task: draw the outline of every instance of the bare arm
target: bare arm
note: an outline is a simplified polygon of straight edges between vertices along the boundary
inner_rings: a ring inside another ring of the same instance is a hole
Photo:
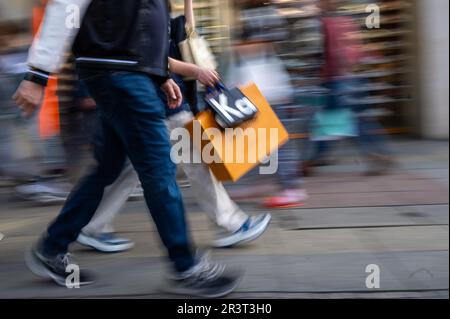
[[[169,58],[169,66],[171,71],[175,73],[183,76],[197,79],[201,83],[207,86],[213,86],[221,80],[218,74],[215,70],[210,70],[198,67],[196,65],[184,62],[171,58]]]
[[[194,30],[196,25],[195,23],[195,19],[193,7],[193,0],[185,0],[184,3],[184,9],[186,20],[187,25],[191,26]]]
[[[185,77],[197,78],[198,73],[200,68],[196,65],[184,62],[171,58],[169,58],[169,66],[171,71],[177,74],[181,75]]]

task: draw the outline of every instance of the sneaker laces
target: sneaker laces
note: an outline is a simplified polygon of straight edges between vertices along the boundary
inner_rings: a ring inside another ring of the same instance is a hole
[[[198,282],[205,282],[210,281],[222,275],[226,267],[226,266],[221,264],[215,263],[210,262],[210,253],[205,253],[200,260],[200,262],[196,265],[194,267],[191,271],[190,275],[188,275],[186,279],[189,279]]]
[[[220,276],[224,272],[225,268],[225,266],[221,264],[213,263],[209,262],[205,262],[201,267],[199,271],[197,276],[198,280],[203,281],[210,281]]]
[[[72,255],[69,253],[67,253],[63,255],[58,255],[58,261],[65,267],[66,267],[71,264]]]

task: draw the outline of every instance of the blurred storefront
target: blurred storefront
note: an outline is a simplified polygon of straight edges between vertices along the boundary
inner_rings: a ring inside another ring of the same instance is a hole
[[[25,20],[31,18],[31,12],[30,10],[34,1],[26,0],[16,0],[12,1],[6,0],[0,0],[0,22],[11,21]]]
[[[415,28],[416,34],[417,70],[415,86],[417,90],[418,97],[416,103],[416,111],[413,115],[412,125],[416,128],[416,132],[425,137],[440,139],[449,139],[449,1],[445,0],[415,0],[416,21]]]
[[[356,75],[366,83],[357,89],[368,94],[365,101],[382,120],[391,133],[405,133],[428,138],[449,139],[449,103],[448,94],[449,82],[448,71],[449,37],[449,28],[448,0],[340,0],[339,11],[351,16],[358,21],[361,27],[363,43],[362,48],[368,56],[360,66]],[[299,95],[303,97],[302,103],[314,103],[314,93],[319,83],[318,72],[321,65],[322,43],[321,34],[319,0],[272,0],[273,4],[284,19],[289,33],[288,39],[279,43],[279,53],[288,68]],[[194,0],[195,8],[200,33],[209,40],[217,56],[226,56],[228,48],[238,36],[240,9],[247,0]],[[19,47],[25,48],[29,43],[31,24],[30,20],[32,7],[34,0],[0,0],[0,51],[9,51]],[[372,4],[379,6],[381,20],[380,28],[368,29],[366,25],[366,19],[370,13],[365,10]],[[183,0],[172,0],[175,13],[183,11]]]
[[[231,33],[230,24],[234,10],[233,1],[229,0],[194,0],[194,8],[197,26],[199,33],[207,38],[215,54],[220,55],[230,44]],[[171,0],[172,4],[173,15],[182,14],[184,9],[184,0]]]
[[[18,0],[16,1],[0,0],[0,53],[24,48],[28,46],[31,40],[31,26],[32,8],[34,1],[28,0]]]
[[[343,0],[338,3],[340,13],[353,17],[360,25],[363,51],[366,57],[358,68],[354,76],[365,83],[356,89],[367,95],[363,103],[370,107],[375,115],[380,118],[390,133],[404,133],[422,137],[448,139],[448,104],[448,40],[448,0],[418,0],[414,1],[404,0]],[[279,43],[279,53],[289,70],[302,103],[315,103],[314,94],[320,81],[318,73],[321,67],[322,55],[322,38],[321,33],[319,0],[275,0],[271,3],[277,8],[278,14],[285,19],[289,35],[286,40]],[[239,24],[240,10],[244,5],[256,1],[197,1],[200,30],[213,44],[216,52],[226,52],[226,46],[236,40],[237,33],[232,32]],[[380,10],[380,28],[367,28],[367,18],[372,12],[373,4]],[[175,1],[182,5],[182,1]]]

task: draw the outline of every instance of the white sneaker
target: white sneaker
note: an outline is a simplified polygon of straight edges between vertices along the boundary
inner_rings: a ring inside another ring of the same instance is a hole
[[[78,235],[77,242],[85,246],[90,247],[98,251],[106,253],[116,253],[125,251],[130,249],[134,247],[134,244],[131,240],[117,237],[114,233],[103,233],[96,236],[86,234],[82,232]]]
[[[215,240],[213,245],[217,248],[223,248],[235,246],[239,244],[247,243],[255,240],[263,234],[267,228],[271,220],[271,215],[268,213],[260,214],[260,215],[249,218],[239,230],[234,233],[230,233],[225,236]]]
[[[0,241],[5,237],[1,232],[0,234]]]

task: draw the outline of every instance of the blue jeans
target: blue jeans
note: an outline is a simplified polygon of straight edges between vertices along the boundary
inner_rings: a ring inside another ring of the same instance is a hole
[[[176,182],[176,167],[172,162],[170,156],[171,145],[165,123],[165,106],[158,95],[158,88],[149,76],[137,73],[124,72],[81,70],[79,76],[98,105],[99,131],[95,139],[95,155],[98,165],[78,184],[69,197],[60,214],[48,229],[48,235],[44,243],[44,251],[51,255],[67,252],[69,244],[76,240],[83,227],[89,223],[102,199],[105,187],[111,185],[121,173],[128,156],[138,174],[143,187],[146,201],[161,238],[177,271],[184,271],[193,266],[194,262],[181,194]]]
[[[283,190],[303,188],[304,184],[303,178],[298,168],[301,162],[301,159],[298,142],[297,140],[291,139],[288,143],[281,147],[278,151],[279,168],[277,174],[278,180]],[[295,119],[291,113],[291,110],[295,109],[295,105],[284,104],[280,105],[274,104],[272,106],[276,114],[282,122],[288,132],[293,133],[297,131],[299,124],[300,126],[298,119]]]
[[[384,128],[375,118],[371,117],[360,117],[358,120],[359,134],[360,134],[356,141],[358,145],[364,154],[369,155],[374,155],[391,156],[392,152],[389,146],[389,140],[387,136],[384,132]]]

